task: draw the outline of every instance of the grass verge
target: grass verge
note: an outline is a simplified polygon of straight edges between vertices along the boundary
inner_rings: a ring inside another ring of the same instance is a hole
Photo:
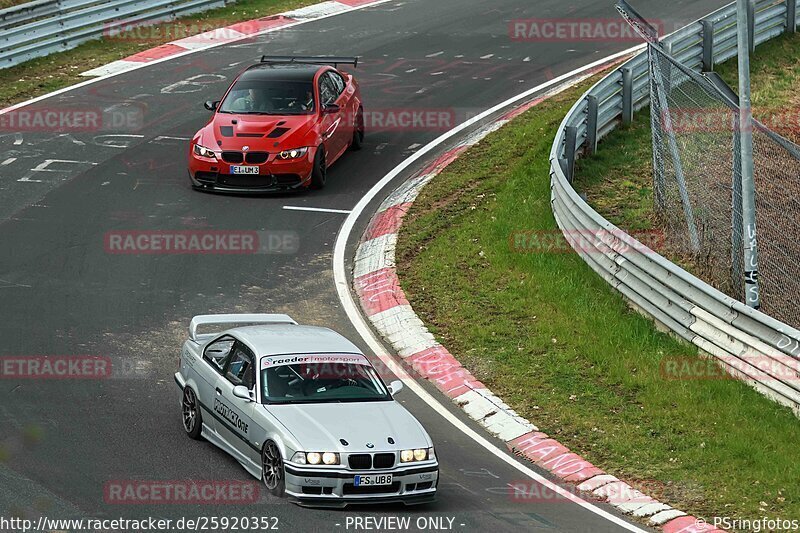
[[[423,189],[401,228],[397,251],[398,273],[404,290],[413,307],[437,338],[470,370],[523,416],[588,460],[666,502],[700,516],[800,516],[800,488],[792,481],[800,477],[800,465],[791,451],[800,438],[800,425],[788,409],[781,408],[741,383],[729,379],[684,381],[667,379],[659,369],[664,358],[698,356],[694,347],[657,331],[651,322],[637,313],[574,253],[518,253],[510,247],[510,236],[520,230],[540,230],[558,235],[550,205],[548,156],[556,128],[570,106],[589,86],[586,82],[533,108],[470,149]],[[646,212],[641,194],[633,185],[626,194],[636,199],[640,214]],[[615,151],[606,146],[598,154],[602,158]],[[631,150],[626,158],[643,154]]]
[[[262,17],[317,3],[321,0],[241,0],[228,6],[199,14],[180,18],[174,21],[153,26],[136,33],[135,38],[109,37],[87,42],[71,50],[35,59],[16,66],[0,70],[0,108],[44,94],[86,80],[80,73],[177,39],[244,21]]]

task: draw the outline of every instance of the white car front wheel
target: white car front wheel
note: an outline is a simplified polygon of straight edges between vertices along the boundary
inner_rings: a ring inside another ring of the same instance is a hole
[[[282,497],[285,491],[285,472],[283,462],[279,448],[274,442],[270,440],[265,445],[262,451],[262,478],[268,490],[275,496]]]

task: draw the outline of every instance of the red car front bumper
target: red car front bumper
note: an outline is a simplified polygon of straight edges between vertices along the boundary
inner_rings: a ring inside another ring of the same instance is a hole
[[[311,181],[311,175],[314,163],[315,149],[311,147],[305,155],[297,159],[285,160],[280,159],[277,153],[229,151],[216,152],[216,159],[198,156],[191,145],[189,156],[189,173],[193,188],[220,192],[255,193],[288,191],[309,188]],[[234,174],[232,168],[236,166],[255,167],[259,169],[258,174]]]

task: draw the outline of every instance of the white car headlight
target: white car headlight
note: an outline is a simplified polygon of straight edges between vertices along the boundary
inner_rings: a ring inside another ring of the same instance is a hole
[[[299,148],[281,151],[278,155],[278,158],[283,160],[296,159],[305,156],[308,151],[308,147]]]
[[[302,464],[317,465],[321,464],[330,465],[336,465],[340,464],[340,457],[338,453],[332,452],[296,452],[290,461],[297,464]]]
[[[217,159],[216,158],[214,151],[198,144],[194,144],[194,153],[199,156],[213,159]]]
[[[330,452],[325,452],[322,456],[323,463],[327,465],[332,465],[339,464],[339,458],[338,454]]]
[[[306,464],[306,454],[303,452],[297,452],[291,457],[291,462],[298,464]]]
[[[418,449],[401,450],[400,454],[400,459],[402,463],[415,462],[435,459],[435,456],[433,448],[422,448]]]
[[[306,454],[306,459],[308,464],[315,465],[320,464],[322,457],[320,453],[316,452],[311,452]]]

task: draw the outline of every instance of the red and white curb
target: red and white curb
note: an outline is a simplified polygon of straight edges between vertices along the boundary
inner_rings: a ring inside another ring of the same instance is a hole
[[[640,518],[646,518],[652,526],[661,526],[665,533],[687,533],[720,531],[705,522],[647,496],[587,461],[544,433],[513,410],[461,365],[446,348],[437,341],[414,312],[400,287],[395,266],[395,249],[398,232],[404,216],[423,187],[464,151],[507,122],[547,98],[580,81],[561,86],[504,115],[443,154],[391,193],[380,206],[365,230],[356,252],[353,271],[353,284],[364,313],[377,331],[394,349],[407,366],[412,368],[416,374],[432,383],[492,435],[504,441],[511,452],[526,458],[566,482],[576,485],[577,489],[609,503],[622,512]]]
[[[294,10],[256,19],[241,22],[225,27],[218,28],[195,35],[176,40],[81,73],[82,76],[105,76],[117,74],[138,68],[145,64],[188,53],[194,51],[203,50],[249,38],[301,23],[324,18],[386,2],[388,0],[336,0],[323,2]]]

